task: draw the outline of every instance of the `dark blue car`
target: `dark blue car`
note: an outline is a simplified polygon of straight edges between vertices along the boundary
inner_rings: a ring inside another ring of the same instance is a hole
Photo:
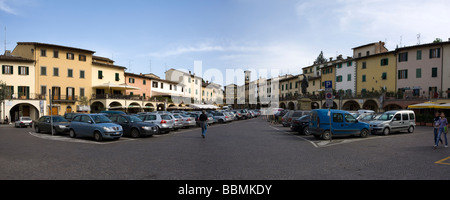
[[[104,139],[118,139],[122,136],[123,132],[122,127],[119,125],[114,123],[103,114],[78,114],[73,118],[71,123],[69,127],[69,133],[70,137],[74,138],[78,136],[93,137],[96,141],[100,141]]]

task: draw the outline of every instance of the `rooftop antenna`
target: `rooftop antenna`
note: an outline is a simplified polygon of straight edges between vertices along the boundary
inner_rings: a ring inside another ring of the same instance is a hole
[[[420,45],[421,42],[420,41],[421,34],[419,34],[421,33],[417,34],[417,45]]]
[[[402,46],[402,36],[400,36],[400,44],[399,45],[401,49]]]

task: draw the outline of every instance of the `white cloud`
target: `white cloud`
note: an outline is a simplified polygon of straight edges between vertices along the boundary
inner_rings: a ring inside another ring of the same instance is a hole
[[[13,9],[8,5],[7,4],[8,1],[6,0],[0,0],[0,10],[5,12],[8,13],[16,15],[17,14],[15,10]]]

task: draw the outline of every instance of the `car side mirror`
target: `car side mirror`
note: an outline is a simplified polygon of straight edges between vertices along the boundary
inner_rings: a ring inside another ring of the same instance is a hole
[[[86,122],[90,124],[94,123],[90,120],[88,121]]]

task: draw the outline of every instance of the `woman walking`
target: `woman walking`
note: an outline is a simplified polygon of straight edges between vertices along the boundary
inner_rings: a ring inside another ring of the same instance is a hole
[[[442,145],[442,139],[439,137],[438,139],[439,126],[440,126],[439,123],[440,118],[441,120],[440,115],[440,113],[438,112],[436,112],[434,120],[434,144],[436,144],[437,140],[439,140]]]
[[[444,112],[442,112],[441,115],[441,117],[439,121],[439,126],[438,135],[435,143],[434,148],[437,148],[439,141],[439,137],[440,139],[442,132],[444,135],[445,145],[446,149],[448,147],[447,134],[448,126],[448,122],[445,116]]]

